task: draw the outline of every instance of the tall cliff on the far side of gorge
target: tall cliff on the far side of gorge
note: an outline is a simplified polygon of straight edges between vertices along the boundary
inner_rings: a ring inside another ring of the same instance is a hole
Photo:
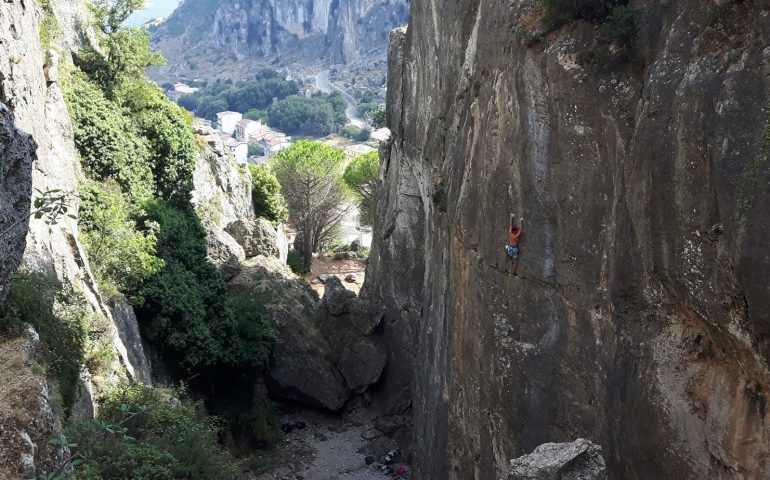
[[[570,20],[541,35],[544,7],[535,0],[413,0],[409,29],[391,34],[388,118],[394,136],[381,155],[383,184],[364,295],[386,306],[385,334],[403,368],[385,374],[403,400],[413,379],[414,451],[417,478],[482,479],[503,478],[508,461],[545,442],[588,438],[601,445],[612,479],[757,479],[770,477],[770,369],[770,255],[770,1],[632,1],[635,23],[626,58],[619,58],[616,39],[626,35],[620,18]],[[525,219],[517,277],[504,250],[509,211]]]
[[[408,20],[409,4],[407,0],[228,0],[217,2],[206,0],[185,0],[171,16],[152,31],[155,43],[169,60],[169,66],[162,69],[173,74],[196,76],[214,74],[221,75],[226,65],[245,76],[251,61],[269,62],[273,65],[287,65],[295,63],[317,67],[325,65],[358,62],[366,69],[378,64],[382,69],[388,32]]]

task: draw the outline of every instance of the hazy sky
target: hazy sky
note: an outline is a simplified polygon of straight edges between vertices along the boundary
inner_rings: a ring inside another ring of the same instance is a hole
[[[168,16],[177,6],[180,2],[180,0],[145,0],[145,4],[146,8],[140,11],[135,12],[126,22],[128,26],[139,26],[155,18]]]

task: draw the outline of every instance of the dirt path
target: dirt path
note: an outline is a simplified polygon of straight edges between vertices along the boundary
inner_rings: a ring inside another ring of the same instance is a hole
[[[372,425],[371,421],[365,414],[351,415],[344,418],[330,417],[313,411],[299,411],[283,416],[282,421],[304,422],[307,426],[302,429],[295,429],[285,434],[281,443],[268,457],[271,467],[268,472],[255,476],[253,480],[382,480],[395,478],[380,472],[384,454],[396,447],[393,440],[381,435]],[[371,465],[366,465],[366,455],[372,455],[375,460]]]
[[[313,258],[312,271],[304,277],[310,284],[313,289],[322,297],[324,293],[324,287],[323,283],[319,281],[317,277],[323,274],[337,276],[346,288],[353,291],[358,295],[365,277],[366,260],[362,259],[336,260],[329,257]],[[349,282],[345,280],[350,274],[356,282]]]

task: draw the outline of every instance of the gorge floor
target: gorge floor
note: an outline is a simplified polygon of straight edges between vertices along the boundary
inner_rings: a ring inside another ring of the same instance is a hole
[[[282,422],[304,422],[306,427],[285,433],[279,445],[272,451],[266,454],[263,460],[271,466],[267,472],[252,477],[248,480],[370,480],[391,478],[380,472],[384,455],[396,445],[393,439],[383,435],[373,427],[373,416],[364,409],[352,409],[349,413],[339,417],[308,410],[296,410],[286,411],[282,417]],[[374,457],[374,462],[370,465],[366,465],[366,458],[369,454]],[[399,457],[393,465],[399,465]]]

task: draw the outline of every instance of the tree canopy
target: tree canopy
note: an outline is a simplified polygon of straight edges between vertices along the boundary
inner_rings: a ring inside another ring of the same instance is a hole
[[[343,175],[345,156],[343,151],[314,141],[300,141],[272,156],[271,166],[281,185],[281,190],[289,208],[289,219],[295,226],[301,239],[301,250],[306,266],[310,266],[312,262],[312,255],[320,246],[330,242],[336,234],[339,224],[346,212],[344,205],[346,194]]]
[[[346,168],[344,174],[344,180],[346,184],[351,190],[357,199],[361,215],[361,223],[367,225],[373,225],[375,201],[379,186],[379,156],[377,151],[375,151],[356,157]]]
[[[288,217],[288,212],[283,197],[280,195],[281,185],[276,177],[267,166],[258,166],[250,164],[248,167],[252,178],[252,198],[256,215],[267,219],[273,222],[278,222],[285,221]]]

